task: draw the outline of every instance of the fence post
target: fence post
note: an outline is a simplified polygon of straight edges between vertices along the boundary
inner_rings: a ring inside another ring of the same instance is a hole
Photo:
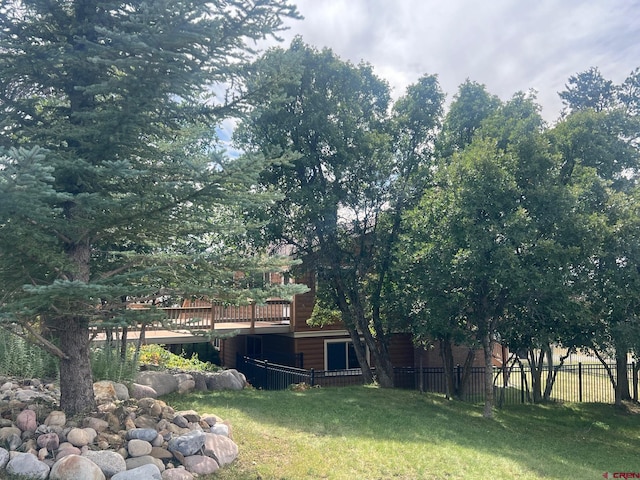
[[[638,382],[637,367],[635,362],[631,363],[632,371],[633,393],[633,398],[635,402],[638,402]]]
[[[312,367],[310,370],[310,386],[313,387],[315,386],[315,371]]]
[[[526,378],[524,369],[521,363],[519,363],[520,368],[521,382],[521,403],[524,404],[525,402],[525,388]]]
[[[579,362],[578,367],[579,390],[579,402],[583,402],[583,393],[582,374],[582,362]]]

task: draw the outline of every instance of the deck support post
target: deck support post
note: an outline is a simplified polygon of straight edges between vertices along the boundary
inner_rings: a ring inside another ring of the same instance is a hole
[[[251,334],[255,333],[255,329],[256,309],[256,303],[254,302],[255,303],[251,303],[251,319],[250,330]]]

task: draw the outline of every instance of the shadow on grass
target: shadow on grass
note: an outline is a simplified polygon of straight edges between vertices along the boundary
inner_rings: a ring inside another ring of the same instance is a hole
[[[252,421],[314,436],[328,436],[336,439],[345,438],[354,443],[374,438],[424,448],[425,454],[447,445],[459,447],[461,452],[471,452],[468,459],[452,457],[451,461],[472,461],[474,453],[484,458],[506,459],[540,478],[601,478],[604,472],[640,470],[635,459],[640,448],[640,415],[625,414],[609,404],[530,405],[509,406],[497,411],[493,421],[482,418],[480,405],[448,401],[441,396],[400,390],[388,390],[371,387],[316,388],[300,392],[247,390],[240,392],[213,392],[167,397],[166,401],[175,408],[215,413],[232,421],[246,417]],[[503,474],[486,472],[493,478],[508,478]]]

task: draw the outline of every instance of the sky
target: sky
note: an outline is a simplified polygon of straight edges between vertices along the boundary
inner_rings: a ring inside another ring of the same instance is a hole
[[[437,74],[448,103],[466,78],[486,85],[488,91],[507,101],[517,91],[536,90],[544,118],[550,122],[558,118],[563,105],[557,94],[564,89],[569,77],[592,67],[598,67],[605,78],[620,84],[640,63],[640,0],[303,0],[292,0],[305,20],[288,21],[289,30],[280,34],[284,41],[280,46],[286,48],[293,37],[299,34],[306,43],[319,49],[328,47],[341,58],[356,64],[362,61],[372,64],[376,74],[391,84],[393,97],[397,98],[424,74]]]

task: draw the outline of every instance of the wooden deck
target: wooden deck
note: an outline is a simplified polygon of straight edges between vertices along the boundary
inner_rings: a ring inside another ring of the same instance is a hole
[[[166,344],[199,343],[208,341],[207,337],[193,332],[210,332],[222,334],[236,333],[244,335],[251,334],[278,334],[290,332],[290,319],[291,306],[289,302],[278,300],[268,302],[264,305],[229,306],[214,304],[207,306],[196,306],[161,308],[157,309],[163,311],[166,315],[166,326],[158,324],[147,325],[144,334],[144,344]],[[129,328],[127,335],[127,340],[133,342],[139,339],[141,332],[139,327]],[[106,337],[104,332],[99,332],[93,340],[99,342],[104,341]],[[142,306],[135,306],[137,310],[143,311],[152,309]]]

